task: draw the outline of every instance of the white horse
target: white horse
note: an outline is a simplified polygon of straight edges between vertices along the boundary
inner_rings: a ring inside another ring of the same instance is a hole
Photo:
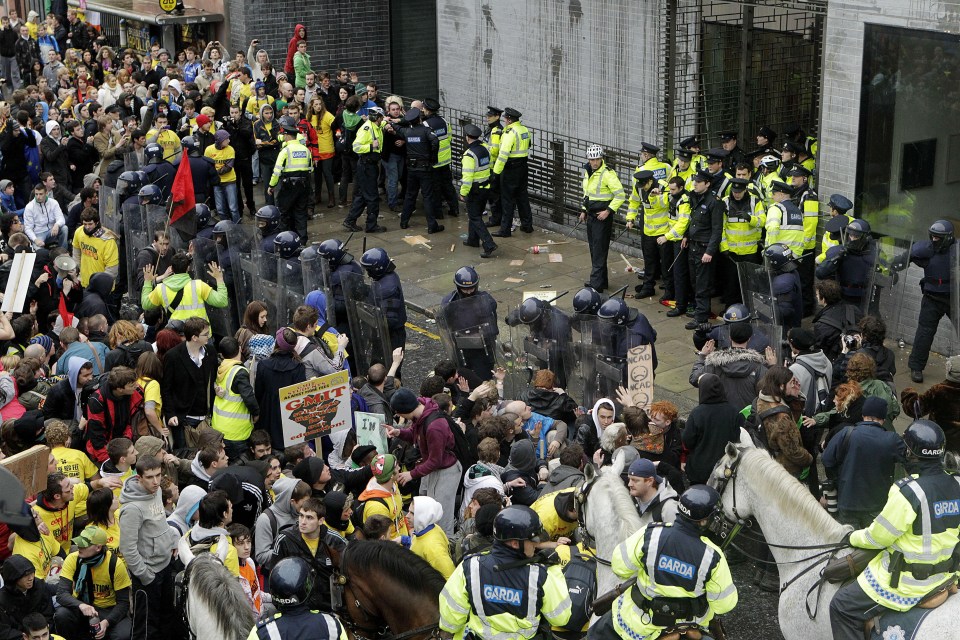
[[[236,577],[229,572],[215,555],[204,553],[191,558],[184,575],[188,591],[184,614],[188,622],[192,638],[199,640],[215,639],[222,640],[245,640],[256,623],[252,608]]]
[[[598,595],[602,595],[615,588],[621,580],[613,573],[608,563],[613,557],[614,549],[631,535],[641,528],[640,518],[633,501],[621,478],[624,465],[623,456],[616,455],[611,466],[603,467],[599,473],[589,463],[584,470],[585,480],[579,491],[584,500],[579,506],[582,521],[588,533],[595,541],[597,557],[602,561],[598,563]]]
[[[805,487],[769,456],[767,451],[754,448],[741,448],[728,443],[725,455],[718,464],[710,481],[711,486],[718,487],[724,484],[725,473],[731,473],[722,489],[722,507],[727,517],[735,521],[734,509],[740,518],[755,517],[768,543],[789,547],[771,546],[770,550],[778,564],[781,590],[778,612],[780,626],[785,640],[827,639],[832,637],[829,617],[829,603],[841,585],[825,583],[817,601],[817,590],[810,594],[810,609],[817,614],[812,620],[807,612],[807,594],[819,578],[822,565],[806,572],[794,581],[795,577],[823,557],[807,562],[802,561],[819,553],[821,549],[788,548],[793,545],[807,547],[839,542],[850,528],[835,521]],[[950,597],[943,605],[930,611],[918,628],[915,638],[945,640],[960,640],[960,597]]]

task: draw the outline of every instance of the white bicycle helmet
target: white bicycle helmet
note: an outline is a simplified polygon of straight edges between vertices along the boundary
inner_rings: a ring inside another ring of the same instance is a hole
[[[589,147],[587,151],[587,159],[601,159],[603,156],[603,149],[601,146],[594,144]]]

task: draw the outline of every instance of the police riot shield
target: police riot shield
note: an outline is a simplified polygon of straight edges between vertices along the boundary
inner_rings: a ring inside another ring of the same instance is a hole
[[[192,269],[194,278],[201,280],[213,288],[217,287],[216,280],[208,274],[210,263],[217,263],[224,272],[224,282],[227,287],[228,295],[233,299],[233,293],[230,289],[227,270],[220,262],[220,257],[216,243],[213,239],[201,238],[195,238],[189,247],[193,261]],[[206,308],[212,331],[215,336],[234,336],[239,326],[235,303],[231,300],[225,308],[217,308],[208,304]]]
[[[295,310],[304,303],[304,292],[302,270],[302,266],[298,255],[285,259],[274,253],[276,260],[276,282],[279,290],[278,309],[278,324],[289,325],[292,321]]]
[[[835,277],[848,294],[851,289],[859,289],[863,292],[861,297],[856,305],[864,316],[876,309],[878,294],[876,283],[878,278],[878,269],[880,265],[880,247],[877,241],[870,239],[864,252],[860,255],[854,254],[848,249],[847,256],[840,267],[849,270],[848,276],[837,272]],[[850,274],[854,274],[857,279],[864,277],[862,282],[850,282]],[[853,302],[852,298],[848,295],[846,297],[848,302]],[[850,240],[846,239],[844,243],[852,245]],[[845,236],[849,230],[845,229]]]
[[[530,324],[520,323],[511,327],[509,342],[504,347],[510,366],[508,372],[521,391],[537,370],[548,369],[556,375],[558,387],[565,388],[567,384],[566,354],[570,337],[557,331],[557,327],[568,326],[568,321],[564,316],[563,312],[553,307],[549,307],[540,318]]]
[[[122,235],[122,240],[121,244],[124,248],[124,257],[127,263],[127,291],[138,298],[135,303],[139,304],[139,299],[136,295],[138,291],[137,286],[136,258],[140,251],[150,245],[152,239],[149,234],[141,207],[129,206],[123,216],[123,229],[119,230]]]
[[[440,337],[448,356],[461,367],[471,369],[483,380],[491,380],[493,371],[497,366],[503,364],[503,358],[498,356],[497,340],[499,332],[495,310],[488,296],[475,295],[454,300],[438,308],[435,315]]]
[[[326,303],[324,311],[327,321],[331,324],[336,323],[335,304],[330,285],[330,272],[328,260],[309,247],[301,253],[300,258],[304,299],[313,291],[320,291],[325,295]]]
[[[595,316],[576,316],[572,322],[573,336],[569,350],[570,357],[578,361],[567,367],[572,372],[568,378],[568,387],[572,396],[586,407],[591,407],[600,397],[615,398],[617,387],[626,383],[626,356],[629,344],[627,327]]]
[[[392,359],[392,350],[384,304],[372,283],[361,274],[347,273],[341,278],[349,324],[349,334],[352,357],[357,371],[365,372],[373,363],[389,363]]]
[[[751,313],[751,317],[761,323],[782,325],[781,319],[773,292],[771,276],[765,265],[746,262],[738,262],[737,266],[743,302]]]
[[[214,235],[218,245],[218,251],[222,266],[224,261],[229,262],[232,285],[232,298],[238,320],[242,325],[243,315],[247,305],[252,301],[259,299],[260,276],[259,241],[250,228],[240,225],[231,225],[224,241],[218,233]],[[273,323],[276,315],[270,315],[268,308],[268,322]]]
[[[99,213],[102,226],[103,226],[113,231],[119,236],[124,233],[123,225],[120,213],[118,211],[117,190],[101,184],[99,195]]]
[[[878,262],[874,279],[876,289],[874,306],[869,310],[885,320],[887,327],[887,337],[895,341],[913,342],[917,316],[904,308],[918,309],[921,295],[920,282],[923,276],[923,269],[910,263],[910,255],[913,243],[911,238],[900,238],[893,236],[883,236],[878,241]]]
[[[592,405],[595,400],[589,400],[596,397],[596,366],[597,356],[603,352],[603,347],[599,340],[599,320],[596,315],[586,314],[574,314],[571,319],[572,340],[568,344],[568,353],[564,361],[567,381],[567,393],[579,403],[585,406]]]
[[[960,247],[955,241],[950,249],[952,262],[951,283],[951,324],[953,331],[950,346],[950,352],[946,355],[949,357],[956,355],[960,355]]]

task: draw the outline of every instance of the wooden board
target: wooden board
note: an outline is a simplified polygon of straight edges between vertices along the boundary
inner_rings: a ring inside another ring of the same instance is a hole
[[[32,496],[46,488],[48,471],[49,449],[46,445],[36,445],[25,451],[3,459],[0,464],[14,475],[21,482],[28,496]]]
[[[633,404],[648,411],[653,401],[654,376],[651,345],[642,345],[630,349],[627,354],[627,377],[628,391],[633,399]]]

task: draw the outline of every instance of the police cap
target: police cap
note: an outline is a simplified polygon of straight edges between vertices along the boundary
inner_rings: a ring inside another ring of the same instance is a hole
[[[793,123],[787,124],[784,128],[785,135],[789,136],[793,136],[800,132],[801,128],[799,123]]]
[[[685,148],[680,148],[676,150],[676,157],[681,158],[685,160],[692,160],[693,155],[693,151],[689,149]]]
[[[692,175],[692,181],[711,182],[713,177],[708,171],[701,170]]]
[[[845,213],[853,208],[853,203],[846,197],[840,194],[834,194],[830,196],[829,203],[831,207],[832,207],[841,213]]]
[[[748,162],[748,163],[752,163],[754,159],[760,156],[764,155],[768,152],[766,148],[759,148],[752,151],[748,152],[744,154],[744,160]]]
[[[727,150],[720,148],[713,148],[708,150],[706,155],[708,163],[722,162],[730,154]]]
[[[634,177],[637,181],[639,185],[654,177],[653,171],[647,170],[641,170],[634,173]]]
[[[850,222],[849,218],[845,215],[839,215],[831,218],[825,223],[825,231],[829,233],[837,233],[842,231]]]
[[[642,151],[648,153],[656,155],[660,151],[660,147],[650,143],[642,142],[641,147]]]
[[[789,152],[794,154],[798,154],[802,148],[799,145],[792,141],[786,141],[782,147],[782,151]]]
[[[486,116],[495,116],[499,117],[503,114],[503,110],[493,106],[488,105],[487,108],[488,110]]]
[[[730,180],[730,186],[732,191],[743,191],[747,189],[748,180],[741,178],[734,178]]]
[[[762,126],[758,131],[758,136],[763,137],[770,141],[774,140],[777,136],[777,133],[767,126]]]
[[[791,177],[799,176],[804,177],[809,177],[811,174],[807,168],[799,164],[792,167],[788,174]]]
[[[779,192],[788,194],[792,194],[794,190],[792,186],[782,181],[778,180],[771,181],[771,190],[774,192]]]
[[[519,120],[522,116],[521,112],[517,111],[517,110],[511,107],[504,108],[503,115],[504,115],[514,120]]]
[[[464,125],[463,130],[464,135],[476,139],[481,137],[482,133],[481,129],[477,126],[472,124]]]
[[[420,118],[422,113],[419,108],[413,107],[406,112],[404,116],[404,120],[409,123],[415,122]]]
[[[441,107],[440,103],[435,99],[431,98],[427,98],[423,100],[423,105],[428,109],[433,112],[438,111]]]
[[[722,141],[727,141],[738,138],[738,132],[734,130],[728,130],[720,133],[719,136]]]
[[[679,146],[685,149],[690,149],[694,147],[700,147],[700,144],[696,136],[690,136],[680,141]]]

